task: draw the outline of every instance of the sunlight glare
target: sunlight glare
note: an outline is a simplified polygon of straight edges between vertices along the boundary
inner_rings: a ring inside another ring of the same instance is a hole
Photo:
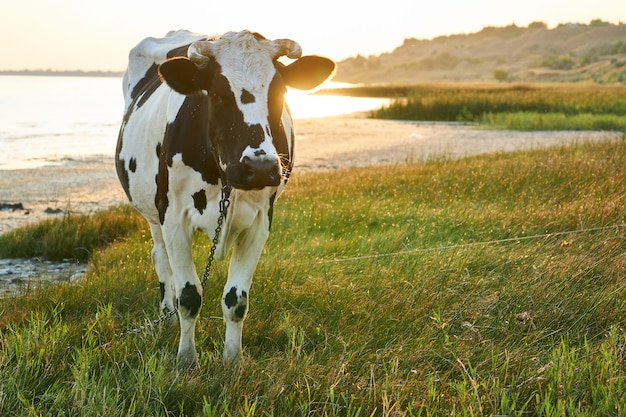
[[[380,98],[358,97],[323,95],[317,95],[312,92],[292,89],[288,89],[286,97],[293,119],[297,119],[318,118],[373,110],[389,103],[389,99]],[[327,82],[314,91],[321,89],[328,89],[351,86],[351,84],[332,82]]]

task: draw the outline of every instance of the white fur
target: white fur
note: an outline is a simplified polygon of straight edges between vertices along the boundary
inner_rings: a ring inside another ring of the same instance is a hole
[[[269,89],[270,84],[276,73],[272,58],[276,47],[269,41],[252,41],[249,33],[243,32],[228,32],[213,42],[212,51],[215,58],[222,68],[222,74],[228,79],[237,104],[243,115],[244,122],[249,125],[260,124],[264,132],[269,131],[268,120],[268,110],[267,106]],[[257,149],[247,148],[241,156],[241,160],[247,156],[252,157],[257,150],[263,150],[268,157],[277,153],[272,141],[272,137],[266,134],[264,142]],[[241,102],[241,97],[244,90],[253,95],[255,100],[250,103],[245,104]],[[243,53],[243,52],[258,48],[261,47],[256,54]]]
[[[167,123],[174,121],[185,97],[162,84],[142,106],[135,108],[128,122],[124,127],[119,159],[124,160],[126,170],[129,174],[129,191],[134,205],[149,221],[154,244],[152,252],[154,266],[166,291],[161,308],[173,309],[177,298],[187,283],[195,286],[201,295],[202,291],[192,257],[193,230],[200,229],[212,239],[218,221],[221,186],[205,184],[200,174],[183,163],[181,155],[175,155],[169,171],[168,205],[162,226],[155,205],[156,184],[155,180],[158,169],[157,145],[162,142]],[[285,185],[283,181],[279,187],[269,187],[256,191],[233,190],[229,211],[216,252],[216,259],[225,259],[229,249],[233,247],[228,276],[222,300],[226,329],[224,360],[229,362],[241,353],[241,335],[243,318],[234,317],[234,309],[226,306],[225,297],[232,287],[236,287],[238,296],[249,292],[253,274],[269,233],[269,218],[270,198],[275,192],[279,195]],[[247,61],[238,51],[249,46],[249,34],[230,33],[213,42],[213,51],[231,85],[247,124],[260,124],[265,132],[269,131],[266,105],[269,85],[276,71],[264,46]],[[164,61],[169,50],[208,37],[185,31],[176,31],[163,38],[147,38],[131,50],[129,67],[124,77],[124,94],[127,111],[132,104],[130,95],[134,87],[154,63],[159,64]],[[197,317],[188,317],[179,309],[181,332],[178,351],[179,359],[186,364],[197,363],[194,336]],[[192,195],[200,189],[206,190],[207,208],[201,213],[195,208]],[[288,153],[293,154],[292,139],[293,135],[291,118],[286,107],[282,119],[290,146]],[[277,152],[268,134],[260,146],[270,158]],[[254,103],[244,104],[239,101],[244,88],[255,96]],[[133,174],[129,169],[131,159],[136,160],[136,170]],[[244,154],[253,155],[256,150],[249,147]]]

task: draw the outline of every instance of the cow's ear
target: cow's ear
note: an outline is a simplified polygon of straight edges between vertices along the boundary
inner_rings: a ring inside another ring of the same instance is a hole
[[[166,60],[159,67],[159,72],[161,79],[167,83],[172,89],[181,94],[188,95],[198,93],[209,88],[209,75],[207,70],[200,68],[194,63],[187,58],[183,57],[177,57]]]
[[[278,65],[278,70],[283,77],[287,85],[296,89],[305,90],[313,89],[321,84],[334,74],[335,68],[335,63],[328,58],[316,56],[305,56],[300,58],[288,65]]]

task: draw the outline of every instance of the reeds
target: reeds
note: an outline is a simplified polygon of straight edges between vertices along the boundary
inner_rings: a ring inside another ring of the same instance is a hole
[[[491,85],[487,84],[425,84],[410,86],[367,86],[338,90],[338,94],[350,94],[360,96],[378,96],[396,98],[389,105],[372,112],[372,117],[378,118],[402,120],[473,122],[500,128],[522,130],[611,130],[626,131],[626,86],[579,85],[573,84],[558,85],[518,84]]]

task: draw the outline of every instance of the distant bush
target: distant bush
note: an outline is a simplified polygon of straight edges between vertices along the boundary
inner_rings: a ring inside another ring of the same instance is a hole
[[[500,69],[498,69],[494,71],[494,79],[498,81],[504,81],[509,78],[508,77],[509,75],[507,71]]]
[[[570,70],[575,66],[575,62],[572,58],[568,57],[564,57],[552,56],[542,61],[541,66],[546,67],[551,69],[562,70]]]
[[[458,58],[446,52],[446,53],[436,55],[432,57],[425,58],[411,64],[412,68],[416,70],[451,70],[455,68],[460,61]]]
[[[589,26],[594,27],[604,27],[609,26],[612,24],[609,22],[603,21],[600,19],[594,19],[590,21]]]
[[[626,41],[622,40],[612,43],[608,51],[608,55],[626,54]]]

